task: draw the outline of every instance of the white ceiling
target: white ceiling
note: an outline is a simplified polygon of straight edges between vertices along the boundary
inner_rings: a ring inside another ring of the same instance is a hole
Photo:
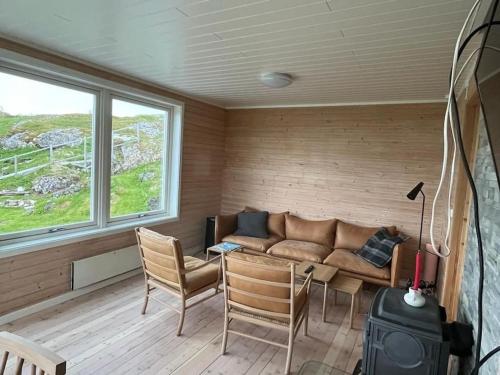
[[[474,0],[184,0],[14,0],[0,0],[0,35],[34,44],[164,86],[226,107],[245,106],[369,102],[436,100],[444,99],[454,40]],[[296,77],[296,82],[284,89],[267,89],[257,79],[259,73],[268,71],[287,72]]]

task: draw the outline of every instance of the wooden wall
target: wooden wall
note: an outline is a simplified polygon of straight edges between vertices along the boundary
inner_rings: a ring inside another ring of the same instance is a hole
[[[442,121],[445,108],[443,104],[369,106],[228,110],[226,130],[225,163],[221,212],[228,213],[235,212],[248,205],[273,212],[289,211],[305,218],[324,218],[335,217],[351,222],[370,226],[395,225],[414,238],[418,238],[421,200],[409,201],[405,195],[420,181],[425,181],[425,192],[428,198],[425,217],[424,240],[429,241],[430,208],[440,173],[442,150]],[[440,233],[443,214],[439,216],[436,232]],[[409,255],[406,268],[411,269],[414,257]],[[415,248],[415,242],[410,242],[410,246]]]
[[[180,100],[185,103],[182,165],[180,221],[154,228],[164,233],[174,235],[180,238],[185,249],[202,248],[205,218],[218,213],[220,208],[221,179],[224,162],[224,138],[225,110],[174,94],[158,88],[121,76],[50,54],[46,53],[0,38],[0,47],[25,54],[100,77],[112,80]],[[124,233],[21,255],[0,259],[0,314],[64,293],[70,289],[70,266],[72,261],[131,245],[136,242],[132,230]]]
[[[420,180],[426,183],[425,190],[429,198],[433,196],[440,168],[441,148],[441,124],[444,108],[442,104],[281,109],[225,110],[196,101],[132,79],[0,38],[0,47],[31,56],[100,77],[184,101],[185,113],[182,169],[181,218],[179,222],[160,226],[154,229],[180,237],[185,249],[202,247],[205,217],[220,212],[234,212],[247,205],[274,211],[289,210],[307,218],[337,217],[352,222],[368,225],[397,225],[409,235],[417,237],[420,202],[409,202],[404,195]],[[72,261],[131,245],[136,241],[131,231],[120,234],[0,259],[0,314],[64,293],[70,289],[70,265]],[[425,224],[429,225],[429,201]]]

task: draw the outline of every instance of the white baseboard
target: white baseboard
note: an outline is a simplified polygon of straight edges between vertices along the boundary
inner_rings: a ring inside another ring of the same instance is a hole
[[[74,290],[26,307],[1,316],[0,317],[0,325],[6,324],[34,313],[36,313],[59,304],[110,285],[142,273],[142,269],[139,268],[91,285],[80,289]]]

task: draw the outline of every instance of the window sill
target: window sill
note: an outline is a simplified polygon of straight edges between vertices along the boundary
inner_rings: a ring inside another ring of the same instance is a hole
[[[97,238],[128,231],[138,226],[152,226],[179,221],[179,217],[160,218],[156,217],[148,220],[143,219],[139,221],[122,223],[103,228],[93,228],[65,234],[60,234],[56,236],[48,238],[47,237],[28,240],[14,240],[10,243],[4,244],[0,247],[0,259],[26,253],[49,249],[53,247],[61,246],[78,242]]]

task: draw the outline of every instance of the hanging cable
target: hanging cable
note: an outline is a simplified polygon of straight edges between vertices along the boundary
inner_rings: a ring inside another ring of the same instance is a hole
[[[434,227],[436,207],[437,202],[442,189],[442,186],[447,174],[448,156],[448,129],[450,126],[453,139],[453,153],[451,171],[454,174],[456,157],[456,140],[453,127],[453,121],[450,115],[451,105],[450,98],[453,92],[454,88],[456,66],[458,61],[460,47],[462,38],[469,21],[473,15],[481,0],[476,0],[473,6],[469,12],[458,36],[454,51],[451,74],[450,77],[450,85],[448,105],[447,105],[443,127],[444,146],[443,151],[443,161],[441,175],[440,179],[433,202],[432,207],[430,227],[431,250],[439,257],[448,257],[450,253],[447,241],[448,240],[451,227],[451,193],[453,186],[453,174],[450,175],[450,179],[447,214],[447,227],[444,246],[445,250],[444,254],[440,252],[434,238]]]
[[[450,76],[450,86],[447,105],[443,127],[444,144],[442,172],[432,207],[430,234],[432,245],[432,249],[437,256],[445,257],[451,253],[448,245],[451,217],[451,201],[457,144],[468,182],[472,191],[473,203],[474,222],[478,251],[479,272],[477,306],[478,310],[476,346],[475,351],[474,365],[471,375],[478,375],[480,369],[492,356],[500,351],[500,345],[489,352],[481,359],[481,352],[483,324],[483,299],[484,277],[484,252],[481,233],[477,191],[464,148],[461,131],[460,118],[455,90],[455,86],[465,69],[477,52],[487,48],[499,51],[494,47],[485,46],[486,36],[483,40],[481,47],[473,51],[466,60],[455,78],[455,73],[459,58],[466,47],[475,35],[485,28],[487,37],[492,25],[499,25],[500,21],[493,20],[500,0],[496,0],[492,7],[491,18],[488,22],[472,30],[472,24],[469,30],[469,34],[461,45],[460,44],[465,28],[472,15],[477,16],[479,10],[478,6],[481,0],[477,0],[474,4],[465,21],[456,43]],[[436,247],[433,234],[435,211],[436,204],[447,172],[449,147],[448,146],[448,127],[449,125],[453,139],[453,154],[451,166],[450,181],[448,196],[447,226],[444,246],[446,251],[443,255]],[[481,95],[478,96],[482,109],[483,105]]]
[[[461,134],[460,121],[456,97],[455,93],[453,90],[451,99],[452,103],[452,108],[454,112],[456,132],[462,163],[472,192],[473,204],[473,212],[475,229],[478,248],[479,277],[478,296],[478,307],[477,330],[475,360],[477,369],[480,359],[480,353],[482,338],[483,314],[483,297],[484,275],[484,256],[483,247],[480,224],[479,209],[478,205],[479,201],[476,187],[470,168],[465,151]],[[477,374],[477,372],[472,372],[473,375]]]
[[[475,366],[472,372],[472,374],[478,373],[479,369],[495,354],[499,352],[500,352],[500,346],[498,346],[492,350],[488,353],[480,360],[479,364]]]

